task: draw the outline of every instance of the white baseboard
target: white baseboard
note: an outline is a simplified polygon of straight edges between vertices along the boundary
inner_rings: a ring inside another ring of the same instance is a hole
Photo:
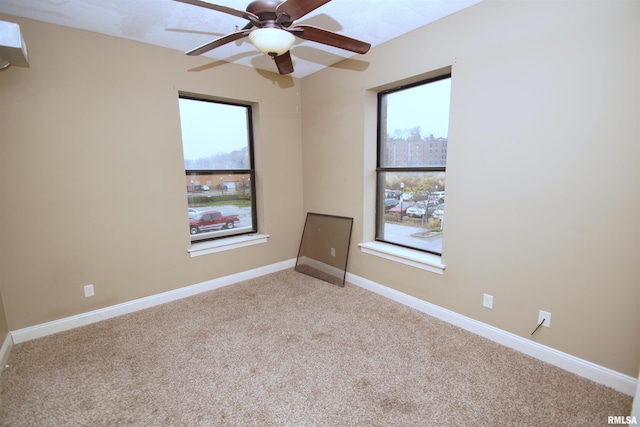
[[[12,337],[11,333],[8,333],[0,349],[0,371],[1,373],[7,363],[10,353],[14,343]]]
[[[348,282],[403,304],[498,343],[596,382],[610,387],[628,395],[635,396],[638,379],[587,361],[500,329],[403,293],[347,272],[346,278]]]
[[[346,278],[348,282],[408,306],[496,342],[576,374],[612,388],[631,396],[635,395],[638,384],[637,379],[521,337],[467,317],[353,274],[347,273]],[[4,366],[13,345],[27,341],[155,306],[282,270],[295,267],[296,259],[281,262],[151,296],[62,319],[13,331],[9,335],[0,349],[0,366]]]
[[[71,329],[155,306],[219,288],[296,266],[293,259],[211,280],[197,284],[123,303],[65,318],[25,328],[10,332],[15,344],[46,336]]]
[[[298,265],[305,264],[303,265],[308,265],[313,268],[325,273],[333,277],[339,278],[341,281],[345,274],[344,270],[341,269],[319,261],[305,256],[301,256],[297,262]]]

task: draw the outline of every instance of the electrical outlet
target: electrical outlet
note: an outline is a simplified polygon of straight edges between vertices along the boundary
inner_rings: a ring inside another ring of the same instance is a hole
[[[541,310],[539,312],[538,323],[545,327],[550,327],[551,315],[551,313]],[[543,322],[544,319],[544,324]]]
[[[94,284],[84,285],[84,293],[85,297],[90,297],[94,296]]]
[[[332,257],[335,257],[336,256],[335,252],[335,248],[331,248],[330,252]]]
[[[483,299],[483,306],[487,308],[492,309],[493,305],[493,297],[492,295],[484,294]]]

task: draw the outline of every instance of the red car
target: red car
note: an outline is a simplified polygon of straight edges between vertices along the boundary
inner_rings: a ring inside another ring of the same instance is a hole
[[[230,215],[224,216],[220,211],[204,211],[198,213],[191,218],[190,219],[190,234],[193,235],[202,232],[217,230],[224,228],[231,229],[235,227],[235,222],[239,222],[240,220],[238,215]]]
[[[407,202],[401,202],[403,203],[398,203],[395,207],[391,208],[388,212],[394,214],[398,214],[398,215],[402,212],[402,216],[406,215],[406,213],[407,209],[413,205],[413,203]]]

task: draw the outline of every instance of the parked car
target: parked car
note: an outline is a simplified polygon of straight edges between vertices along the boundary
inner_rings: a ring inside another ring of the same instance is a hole
[[[224,228],[230,229],[234,228],[236,222],[240,222],[239,215],[230,215],[224,216],[220,211],[205,211],[199,213],[190,219],[190,234],[193,235],[203,232],[217,230]]]
[[[209,191],[210,189],[211,188],[207,185],[204,185],[200,188],[204,191]]]
[[[400,215],[402,212],[402,215],[405,215],[409,207],[410,209],[411,203],[404,202],[400,203],[399,203],[394,207],[388,210],[389,213],[396,214]]]
[[[390,198],[398,200],[400,197],[402,193],[402,191],[400,190],[385,190],[385,198]]]
[[[198,213],[198,211],[197,210],[192,208],[188,208],[188,214],[190,219],[194,218]]]
[[[431,198],[439,202],[440,204],[444,203],[445,197],[445,192],[443,191],[438,191],[440,192],[435,192],[433,193]]]
[[[409,208],[406,213],[410,217],[416,217],[421,218],[430,217],[436,210],[438,206],[438,202],[431,200],[427,202],[419,202]]]
[[[413,200],[418,201],[428,200],[430,197],[430,195],[429,191],[423,190],[416,192],[413,197]]]
[[[398,204],[398,200],[394,198],[386,198],[385,201],[385,211],[387,212]]]

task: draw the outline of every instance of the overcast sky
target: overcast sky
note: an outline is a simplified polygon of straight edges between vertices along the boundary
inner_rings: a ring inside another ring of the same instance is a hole
[[[188,160],[195,160],[208,157],[220,153],[229,153],[233,151],[240,150],[248,145],[247,120],[247,111],[245,107],[180,98],[179,102],[184,158]]]
[[[247,111],[245,107],[180,98],[179,102],[184,158],[188,160],[195,160],[222,153],[229,153],[236,150],[240,150],[248,145],[247,120]],[[397,130],[403,132],[420,126],[422,137],[432,134],[436,137],[448,138],[450,85],[450,79],[442,80],[400,91],[387,94],[387,131],[390,136],[394,136]]]
[[[451,79],[445,79],[427,84],[387,94],[387,132],[389,136],[394,136],[396,130],[404,131],[420,126],[422,137],[432,134],[436,137],[448,138],[450,86]]]

